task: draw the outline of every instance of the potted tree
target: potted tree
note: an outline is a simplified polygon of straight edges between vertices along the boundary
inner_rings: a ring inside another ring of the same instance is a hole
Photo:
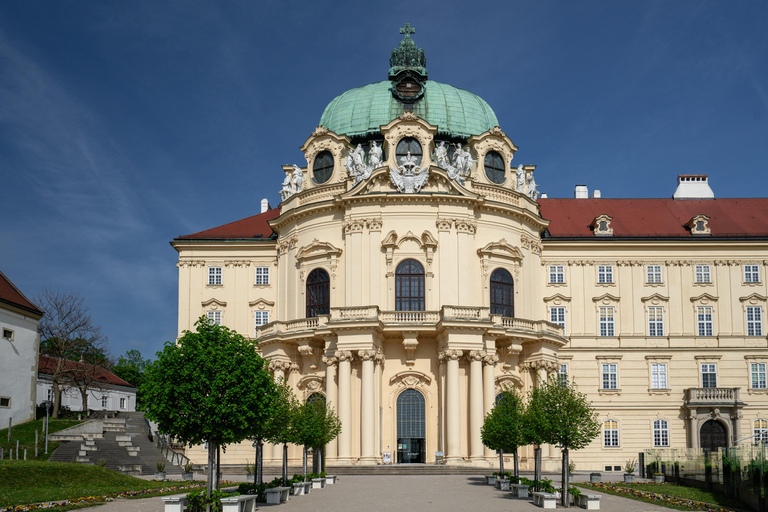
[[[193,480],[193,464],[189,461],[185,463],[183,468],[184,470],[182,474],[182,479],[186,481],[190,481]]]
[[[625,483],[634,483],[634,473],[636,470],[636,461],[634,458],[629,460],[625,463],[624,470],[624,475],[623,475]]]
[[[593,472],[591,473],[590,474],[590,483],[600,483],[601,481],[601,473],[599,472]]]
[[[573,472],[575,471],[576,465],[575,461],[571,459],[568,464],[569,473],[568,474],[568,479],[569,483],[574,481],[573,480]]]
[[[253,483],[255,480],[255,466],[254,464],[250,464],[250,462],[246,459],[245,469],[246,475],[246,481],[249,482]]]
[[[154,480],[166,480],[166,472],[165,474],[166,462],[162,459],[158,459],[156,462],[156,472],[154,476]]]

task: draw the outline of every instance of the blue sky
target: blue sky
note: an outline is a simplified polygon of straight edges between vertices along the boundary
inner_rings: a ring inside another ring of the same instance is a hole
[[[255,214],[264,196],[277,206],[282,164],[306,165],[299,148],[316,126],[327,103],[347,89],[386,79],[389,54],[401,38],[398,30],[407,21],[417,29],[413,39],[425,50],[430,78],[475,92],[493,106],[502,128],[519,148],[514,163],[537,164],[536,180],[550,197],[572,197],[575,183],[601,189],[603,197],[671,197],[678,173],[707,173],[717,197],[768,197],[768,3],[760,1],[603,1],[455,2],[135,1],[19,1],[0,2],[0,167],[4,211],[0,269],[31,298],[47,287],[75,291],[84,297],[96,322],[106,331],[115,357],[134,347],[149,357],[177,335],[177,267],[171,239]]]

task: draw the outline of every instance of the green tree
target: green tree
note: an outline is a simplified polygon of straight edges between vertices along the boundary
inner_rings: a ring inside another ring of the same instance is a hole
[[[303,470],[305,478],[307,473],[307,449],[311,448],[315,453],[323,453],[325,446],[339,435],[341,431],[341,422],[333,409],[327,405],[324,399],[319,397],[314,399],[311,398],[305,403],[300,406],[294,419],[295,442],[303,446]],[[324,460],[320,467],[324,469]]]
[[[296,416],[298,413],[300,405],[291,388],[288,384],[283,381],[278,383],[276,396],[274,398],[271,407],[271,415],[266,420],[262,430],[262,434],[266,440],[274,444],[283,444],[282,469],[282,475],[284,486],[287,481],[287,448],[288,443],[297,444]]]
[[[530,444],[534,445],[534,481],[541,481],[541,444],[548,442],[548,437],[550,429],[549,424],[549,414],[544,407],[541,394],[544,383],[540,380],[538,385],[529,391],[524,423],[523,435],[526,445]]]
[[[217,325],[202,317],[195,323],[196,332],[185,331],[177,343],[167,342],[162,352],[157,352],[157,359],[147,370],[143,387],[146,415],[157,423],[161,431],[183,442],[193,444],[208,443],[208,473],[207,494],[209,499],[214,486],[217,448],[222,445],[239,442],[253,434],[253,425],[266,421],[273,413],[271,409],[277,392],[264,360],[256,353],[256,344],[228,328]]]
[[[562,448],[562,481],[568,483],[569,459],[569,450],[573,449],[577,450],[585,447],[600,434],[600,423],[598,419],[598,413],[593,410],[585,394],[578,391],[574,382],[563,383],[555,376],[542,386],[540,396],[541,405],[547,416],[547,442]],[[568,486],[564,484],[561,498],[563,507],[568,507]]]
[[[143,395],[142,388],[145,377],[145,373],[151,364],[151,360],[143,358],[142,354],[137,350],[133,349],[127,351],[124,355],[119,357],[112,369],[114,374],[137,388],[137,410],[143,410]]]
[[[497,403],[485,418],[481,431],[481,437],[484,445],[491,449],[499,451],[500,467],[500,473],[504,473],[503,456],[504,452],[513,453],[514,461],[514,476],[519,477],[518,448],[527,444],[524,436],[525,418],[525,405],[521,396],[515,388],[503,390]]]

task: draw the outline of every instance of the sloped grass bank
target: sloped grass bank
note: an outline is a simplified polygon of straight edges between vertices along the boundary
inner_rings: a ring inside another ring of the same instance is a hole
[[[31,503],[54,501],[77,498],[99,497],[131,491],[144,495],[143,491],[159,490],[164,488],[189,486],[190,482],[171,482],[147,481],[100,467],[79,464],[33,461],[0,461],[0,508]],[[165,493],[173,493],[172,489]]]
[[[44,420],[40,419],[13,426],[11,430],[11,440],[9,444],[8,439],[8,428],[0,430],[0,448],[3,448],[4,455],[4,459],[8,458],[9,449],[14,449],[14,460],[16,456],[15,452],[17,439],[19,442],[19,457],[23,458],[23,452],[26,447],[27,451],[27,460],[34,460],[35,430],[38,430],[38,451],[39,455],[36,460],[47,460],[50,455],[61,443],[57,442],[49,442],[48,450],[49,454],[44,454],[45,449]],[[49,434],[83,423],[83,421],[64,419],[51,419],[49,426]]]
[[[624,483],[609,483],[585,484],[578,483],[578,487],[620,496],[680,510],[702,510],[707,511],[730,512],[744,508],[744,504],[720,494],[700,489],[668,483],[636,483],[632,484]]]

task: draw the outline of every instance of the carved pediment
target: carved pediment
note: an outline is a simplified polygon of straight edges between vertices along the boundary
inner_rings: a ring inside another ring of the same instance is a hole
[[[512,245],[502,238],[500,241],[488,243],[487,245],[482,248],[477,250],[477,252],[481,257],[489,259],[494,258],[502,258],[520,261],[525,257],[519,248]]]
[[[620,297],[615,296],[609,293],[607,293],[597,297],[593,297],[593,302],[600,302],[604,304],[611,302],[618,302],[620,301]]]
[[[764,302],[768,301],[768,297],[757,293],[753,293],[745,297],[741,297],[738,299],[742,302],[748,302],[751,304],[756,304],[760,302]]]
[[[567,297],[559,293],[550,296],[543,299],[546,304],[550,302],[556,305],[558,305],[564,302],[570,302],[572,297]]]
[[[223,301],[221,301],[215,298],[211,298],[207,300],[202,302],[201,305],[204,307],[208,307],[212,305],[218,306],[221,307],[226,307],[227,303]]]
[[[406,370],[394,375],[390,380],[390,385],[396,384],[404,388],[416,388],[430,385],[432,379],[426,374],[422,372],[414,370]]]
[[[656,304],[660,302],[668,302],[670,297],[666,297],[658,293],[655,293],[651,295],[650,296],[641,298],[642,303],[643,302],[650,302],[654,304]]]
[[[409,241],[415,244],[419,250],[423,250],[427,248],[435,248],[437,245],[437,239],[428,231],[424,231],[419,238],[410,231],[408,231],[404,236],[398,236],[396,232],[392,229],[387,235],[382,243],[382,246],[395,249],[399,249]]]
[[[502,390],[508,387],[522,389],[524,385],[523,381],[519,375],[515,372],[516,373],[506,373],[496,377],[495,380],[495,384],[498,389]]]
[[[249,302],[249,306],[251,307],[255,307],[259,309],[263,309],[266,307],[271,307],[275,305],[275,302],[266,300],[267,299],[262,298],[258,298],[258,299]]]
[[[322,242],[315,238],[311,243],[299,249],[296,259],[300,261],[315,258],[323,258],[329,256],[334,256],[338,258],[341,254],[342,250],[327,242]]]
[[[307,395],[319,392],[323,392],[325,388],[324,384],[325,380],[324,377],[319,376],[315,375],[308,375],[301,378],[297,385],[298,389],[305,391]]]
[[[696,297],[692,297],[690,298],[691,302],[700,302],[705,303],[709,301],[711,301],[716,302],[719,298],[708,293],[704,293]]]

